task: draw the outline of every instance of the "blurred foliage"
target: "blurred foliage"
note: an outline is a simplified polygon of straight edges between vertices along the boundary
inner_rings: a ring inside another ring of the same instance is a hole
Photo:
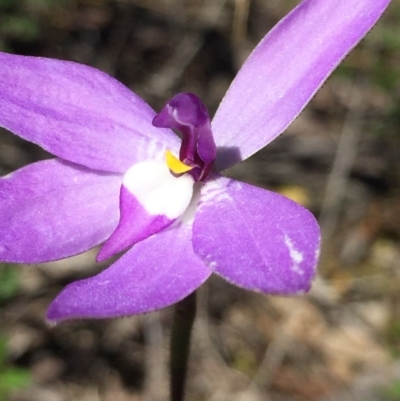
[[[19,278],[18,271],[11,265],[4,264],[0,266],[0,302],[9,300],[11,298],[17,293],[19,285]]]
[[[5,339],[0,337],[0,400],[5,400],[11,392],[25,387],[30,383],[31,379],[30,374],[28,370],[12,366],[9,366],[7,359],[7,343]]]
[[[4,337],[0,336],[0,400],[3,401],[13,391],[26,386],[30,381],[30,375],[28,370],[12,366],[9,365],[8,359],[7,342]],[[0,302],[7,301],[16,295],[19,287],[19,278],[18,271],[11,265],[4,264],[0,266]]]
[[[234,354],[233,362],[232,366],[237,370],[245,374],[249,377],[254,376],[257,372],[259,364],[254,355],[250,350],[240,349],[235,356]]]
[[[38,35],[39,31],[39,27],[37,21],[16,15],[8,15],[3,17],[2,24],[2,28],[5,34],[9,36],[22,38],[28,40],[35,39]]]
[[[65,1],[49,0],[0,0],[0,50],[11,51],[13,47],[13,42],[32,42],[38,40],[45,29],[47,25],[45,20],[52,8],[56,6],[62,6]]]
[[[376,121],[372,121],[370,132],[380,137],[397,140],[399,131],[400,121],[400,64],[398,61],[398,57],[400,50],[400,34],[399,30],[400,18],[400,3],[392,2],[390,6],[390,11],[385,14],[381,20],[372,30],[361,43],[337,69],[336,74],[351,78],[366,73],[370,82],[383,90],[392,97],[393,101],[391,106],[386,109],[386,117],[384,126],[380,123]]]
[[[397,380],[385,388],[383,388],[383,394],[388,400],[393,401],[400,401],[400,380]]]
[[[9,40],[17,38],[20,40],[25,41],[33,40],[37,38],[40,29],[38,20],[30,15],[20,12],[24,10],[27,2],[20,0],[0,0],[1,27],[2,35],[5,39]]]

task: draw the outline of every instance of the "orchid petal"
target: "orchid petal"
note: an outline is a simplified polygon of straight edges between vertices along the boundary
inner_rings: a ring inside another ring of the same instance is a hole
[[[120,209],[121,215],[119,224],[115,231],[103,246],[97,258],[98,261],[104,260],[134,244],[160,231],[171,224],[184,213],[190,202],[192,196],[194,180],[190,175],[186,174],[176,177],[170,172],[165,162],[147,161],[132,166],[124,176],[120,197]]]
[[[149,312],[163,308],[173,304],[184,298],[196,289],[210,276],[211,272],[193,252],[191,242],[191,224],[182,225],[177,224],[137,244],[109,268],[94,277],[72,283],[65,288],[51,304],[47,313],[47,318],[52,321],[83,318],[105,318],[130,315]]]
[[[311,213],[296,203],[278,194],[240,182],[225,178],[219,178],[204,184],[193,227],[193,245],[195,253],[216,273],[237,286],[255,291],[277,294],[293,294],[309,290],[315,272],[320,242],[320,235],[317,223]]]
[[[27,57],[0,53],[0,125],[27,140],[36,143],[48,151],[61,158],[98,170],[113,172],[124,172],[133,164],[149,158],[162,160],[166,149],[179,150],[179,140],[172,131],[153,127],[151,123],[155,113],[145,102],[120,83],[106,74],[93,68],[71,62],[43,58]]]
[[[54,159],[31,164],[11,174],[0,179],[0,260],[5,262],[34,263],[60,259],[83,252],[106,240],[116,227],[119,218],[118,199],[118,192],[122,177],[117,175],[98,172],[60,160]]]
[[[247,158],[266,145],[283,132],[301,111],[334,69],[372,27],[388,6],[391,0],[304,0],[294,10],[278,23],[275,27],[258,45],[247,60],[232,83],[216,114],[212,124],[215,142],[219,149],[216,164],[216,170],[221,171]]]

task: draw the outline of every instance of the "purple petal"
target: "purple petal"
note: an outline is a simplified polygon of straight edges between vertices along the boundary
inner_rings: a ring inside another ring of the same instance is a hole
[[[104,260],[124,250],[128,247],[160,231],[170,225],[184,213],[190,202],[193,191],[193,178],[187,174],[176,177],[170,172],[165,162],[146,161],[135,165],[127,171],[124,178],[120,196],[120,211],[121,215],[119,224],[115,231],[103,246],[97,258],[98,262]]]
[[[116,227],[119,218],[118,197],[122,176],[98,172],[60,160],[48,160],[29,165],[11,174],[0,179],[0,260],[5,262],[34,263],[60,259],[83,252],[106,240]]]
[[[90,67],[70,62],[41,58],[17,56],[0,52],[0,125],[29,141],[36,143],[48,151],[59,157],[94,169],[113,172],[124,172],[133,164],[149,158],[162,160],[167,148],[175,151],[179,150],[179,140],[172,131],[156,128],[151,124],[155,113],[144,101],[114,79],[102,72]]]
[[[109,268],[94,277],[72,283],[65,288],[49,307],[47,318],[52,321],[58,321],[81,318],[105,318],[131,315],[153,311],[166,307],[179,301],[194,291],[210,276],[211,272],[193,252],[191,242],[191,225],[187,224],[182,226],[175,225],[137,244]]]
[[[204,185],[193,228],[193,245],[195,253],[214,271],[237,286],[256,291],[277,294],[293,294],[309,290],[315,271],[319,251],[320,235],[316,220],[310,212],[294,202],[278,194],[243,183],[225,178],[219,178]]]
[[[219,150],[215,168],[220,171],[247,158],[270,142],[281,133],[301,111],[332,71],[371,28],[376,22],[389,4],[390,0],[305,0],[282,20],[275,27],[259,44],[242,67],[218,109],[212,124],[215,141]]]

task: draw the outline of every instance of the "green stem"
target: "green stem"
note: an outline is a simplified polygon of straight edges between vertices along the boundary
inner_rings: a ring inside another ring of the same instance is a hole
[[[170,350],[170,371],[171,401],[183,401],[185,393],[185,386],[190,346],[191,333],[196,313],[196,291],[175,305],[174,318],[172,328]]]

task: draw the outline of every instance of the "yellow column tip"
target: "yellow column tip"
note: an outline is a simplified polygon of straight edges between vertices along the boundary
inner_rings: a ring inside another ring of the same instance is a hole
[[[174,156],[170,150],[166,150],[166,162],[170,170],[175,174],[182,174],[187,172],[191,170],[193,167],[187,165]]]

